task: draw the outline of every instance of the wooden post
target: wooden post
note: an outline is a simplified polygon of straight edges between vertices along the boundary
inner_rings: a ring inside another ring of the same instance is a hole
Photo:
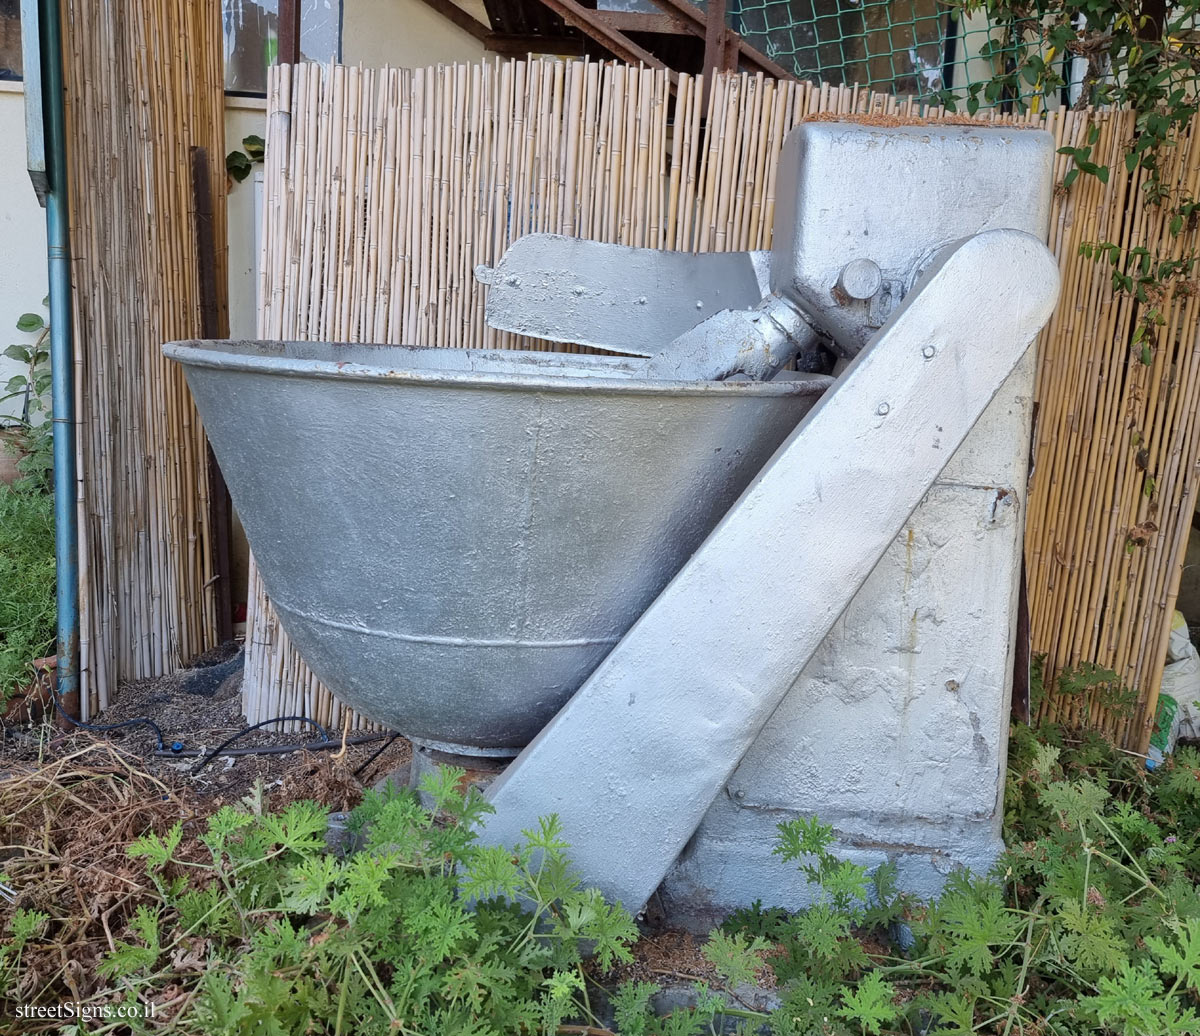
[[[723,72],[733,70],[735,64],[729,31],[726,26],[727,0],[709,0],[706,15],[705,48],[703,72],[708,78],[714,70]]]
[[[279,0],[279,21],[277,63],[294,65],[299,63],[301,59],[300,41],[301,37],[301,17],[298,0]]]
[[[218,294],[209,161],[206,148],[194,146],[190,148],[196,243],[201,335],[205,338],[221,338],[226,334],[221,318],[222,308]],[[209,501],[209,526],[213,540],[214,596],[218,641],[223,642],[233,638],[231,535],[231,502],[227,487],[210,444],[206,442]]]

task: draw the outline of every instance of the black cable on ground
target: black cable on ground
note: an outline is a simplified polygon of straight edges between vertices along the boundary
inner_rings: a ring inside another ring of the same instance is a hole
[[[375,751],[369,758],[353,771],[353,777],[358,778],[367,767],[372,763],[401,736],[396,733],[392,733],[387,742]]]
[[[311,718],[293,715],[271,718],[247,727],[232,736],[205,756],[190,772],[194,776],[208,765],[230,745],[247,734],[262,727],[275,723],[285,722],[291,720],[307,723],[315,727],[322,736],[323,742],[330,742],[331,738],[327,730],[320,724]]]
[[[240,757],[259,755],[285,754],[298,751],[318,751],[332,749],[341,745],[341,739],[334,739],[327,741],[317,741],[305,743],[292,743],[280,745],[265,745],[242,748],[225,749],[221,754],[225,756]],[[153,753],[156,757],[167,758],[199,758],[210,754],[208,749],[182,749],[164,748]],[[389,735],[379,734],[357,736],[346,739],[345,744],[351,746],[363,745],[383,739]]]
[[[367,735],[342,740],[332,740],[326,728],[316,721],[302,716],[275,717],[242,729],[213,750],[184,750],[180,742],[174,742],[171,748],[165,747],[161,729],[149,717],[139,717],[111,724],[94,724],[83,721],[71,715],[62,707],[57,692],[51,692],[51,700],[57,714],[75,727],[95,732],[104,732],[131,727],[148,726],[154,733],[156,745],[153,755],[160,757],[205,757],[191,772],[196,775],[219,755],[238,756],[284,754],[295,751],[320,751],[340,745],[361,745],[387,738],[387,742],[374,752],[354,773],[356,777],[401,735],[395,733]],[[313,725],[322,736],[322,741],[299,744],[262,746],[240,749],[228,749],[229,745],[252,731],[271,724],[293,720]]]
[[[164,751],[163,737],[160,729],[151,719],[144,717],[136,718],[112,724],[99,725],[85,722],[72,716],[60,705],[58,691],[51,690],[51,699],[57,713],[71,724],[79,728],[99,732],[109,731],[134,726],[149,726],[155,734],[157,751]]]

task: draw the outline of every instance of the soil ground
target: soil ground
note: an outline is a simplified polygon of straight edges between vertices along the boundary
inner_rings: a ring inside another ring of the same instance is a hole
[[[156,736],[147,724],[100,732],[72,729],[64,723],[39,722],[4,726],[0,743],[0,773],[11,763],[47,762],[76,752],[91,739],[100,738],[136,763],[137,768],[180,792],[186,790],[216,807],[236,802],[262,782],[264,794],[282,804],[296,798],[313,798],[334,810],[350,809],[361,797],[362,789],[389,774],[407,767],[412,748],[404,738],[385,735],[366,743],[341,745],[340,732],[330,731],[336,747],[328,750],[255,755],[219,756],[200,768],[205,754],[247,726],[241,705],[241,670],[236,645],[226,645],[202,655],[192,667],[164,677],[122,685],[112,705],[90,721],[97,726],[148,718],[161,732],[164,745],[183,744],[180,754],[156,755]],[[293,745],[321,740],[317,732],[286,732],[268,727],[245,734],[231,747],[244,748]]]

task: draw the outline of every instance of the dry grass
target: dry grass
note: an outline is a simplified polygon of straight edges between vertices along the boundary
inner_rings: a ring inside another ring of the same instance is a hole
[[[18,762],[9,767],[0,783],[0,855],[6,884],[14,890],[14,900],[0,902],[0,921],[5,927],[14,909],[39,910],[51,916],[45,939],[33,941],[26,948],[16,988],[9,993],[22,1003],[50,1000],[84,1000],[97,989],[96,965],[102,954],[114,946],[114,934],[123,931],[144,890],[145,866],[129,859],[125,850],[132,841],[149,831],[164,833],[177,819],[184,823],[185,838],[178,855],[186,859],[198,858],[197,823],[212,809],[192,791],[170,784],[146,771],[137,760],[110,743],[90,738],[76,738],[62,755],[34,764]]]
[[[148,882],[144,861],[129,858],[130,843],[149,832],[164,834],[178,820],[185,833],[175,858],[186,861],[208,861],[207,849],[198,841],[207,817],[248,790],[245,775],[215,785],[198,783],[168,760],[138,758],[112,742],[83,733],[46,740],[40,759],[5,762],[0,770],[0,879],[13,893],[0,897],[0,931],[7,931],[15,910],[42,911],[50,918],[43,934],[26,945],[15,987],[0,996],[0,1019],[13,1019],[15,1004],[53,1004],[85,1001],[104,988],[97,973],[98,962],[127,934],[128,921],[139,904],[158,899]],[[239,758],[234,767],[251,776],[247,801],[275,811],[298,799],[311,799],[340,812],[357,805],[365,789],[355,772],[379,745],[367,744],[329,752]],[[361,778],[369,782],[401,765],[407,758],[408,744],[400,739],[366,768]],[[183,871],[173,864],[162,875],[169,880]],[[21,1021],[22,1033],[38,1031],[33,1022]],[[270,765],[270,781],[263,781],[261,767]]]

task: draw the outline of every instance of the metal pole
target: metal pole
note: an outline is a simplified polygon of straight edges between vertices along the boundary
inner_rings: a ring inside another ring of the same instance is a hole
[[[58,0],[39,0],[40,52],[49,189],[46,202],[52,391],[57,628],[57,690],[64,708],[73,714],[80,715],[79,642],[80,617],[79,609],[78,531],[76,501],[76,430],[68,191],[62,57],[62,20]]]

